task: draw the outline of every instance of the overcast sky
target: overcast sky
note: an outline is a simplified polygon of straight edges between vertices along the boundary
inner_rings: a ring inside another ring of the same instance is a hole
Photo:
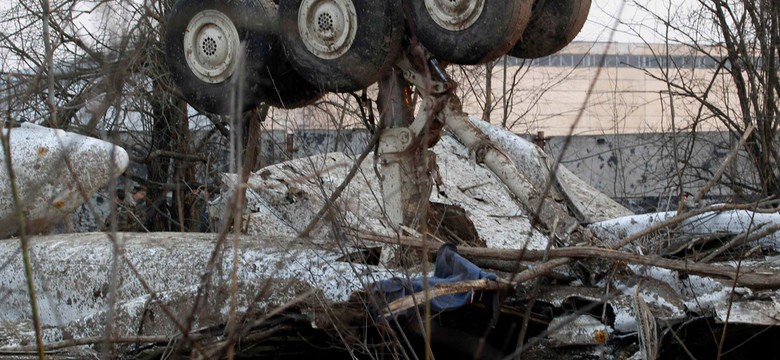
[[[686,16],[699,2],[694,0],[625,0],[625,6],[621,0],[593,0],[587,23],[575,41],[607,41],[614,30],[613,40],[619,42],[642,42],[642,37],[649,43],[663,42],[663,38],[658,34],[666,31],[653,15],[635,4],[642,4],[654,13],[664,15],[669,14],[673,17]],[[617,17],[621,20],[615,28]],[[674,38],[676,34],[671,34],[670,38]]]

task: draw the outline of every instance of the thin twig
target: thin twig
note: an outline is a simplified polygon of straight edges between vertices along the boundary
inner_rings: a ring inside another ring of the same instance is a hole
[[[44,352],[41,326],[33,278],[30,254],[30,240],[27,233],[27,221],[20,195],[15,173],[13,168],[10,145],[11,128],[9,128],[6,135],[3,134],[2,124],[0,126],[0,138],[5,156],[6,168],[8,172],[8,177],[11,187],[14,205],[19,223],[19,234],[21,245],[22,258],[32,314],[35,333],[36,343],[40,360],[44,360],[45,356]]]
[[[719,212],[731,210],[756,210],[756,212],[764,212],[763,210],[759,210],[756,203],[750,204],[719,204],[678,214],[670,219],[661,222],[651,227],[646,228],[623,239],[620,242],[610,247],[614,249],[619,249],[645,236],[650,235],[670,226],[676,225],[689,218],[710,212]],[[776,212],[778,209],[773,209],[765,212]]]
[[[731,240],[722,246],[716,249],[706,256],[702,258],[698,262],[705,263],[709,262],[717,256],[730,249],[738,245],[750,242],[771,235],[780,230],[780,224],[775,224],[762,229],[760,225],[753,229],[751,229],[736,236]]]
[[[218,350],[212,353],[217,358],[221,358],[224,356],[218,356],[229,353],[232,349],[234,345],[238,343],[240,339],[249,340],[248,335],[253,328],[260,326],[265,325],[267,321],[276,316],[281,314],[294,306],[299,304],[310,297],[316,294],[317,290],[313,288],[297,296],[288,302],[268,312],[261,317],[253,321],[239,329],[236,322],[235,330],[231,331],[225,341],[218,343]],[[253,338],[257,338],[259,336],[253,336]]]
[[[528,301],[525,312],[523,315],[523,320],[516,348],[522,348],[527,331],[532,310],[537,297],[538,297],[540,284],[539,278],[536,278],[533,283],[529,292]],[[545,255],[542,260],[543,264],[549,261],[547,254],[552,247],[554,241],[548,241],[545,248]],[[557,233],[558,219],[556,218],[553,224],[553,227],[550,232],[554,237]]]
[[[521,261],[541,261],[547,256],[553,260],[520,273],[514,278],[516,283],[521,283],[534,278],[554,268],[565,264],[573,258],[590,258],[614,260],[659,267],[697,275],[733,280],[737,280],[739,286],[744,286],[756,289],[762,289],[780,287],[780,271],[760,268],[743,268],[738,272],[730,267],[696,263],[686,261],[667,259],[656,256],[642,255],[604,248],[594,247],[573,247],[545,250],[523,250],[458,247],[459,254],[467,258],[476,258],[498,260]],[[423,242],[404,239],[404,246],[423,248]],[[383,238],[378,236],[370,240],[381,242],[397,243],[398,239],[391,237]],[[558,260],[548,268],[546,265],[552,262]]]
[[[744,132],[738,144],[733,149],[714,174],[709,180],[700,190],[693,199],[694,204],[699,203],[699,202],[713,186],[715,186],[728,167],[736,158],[739,153],[739,151],[745,144],[752,133],[755,129],[755,125],[751,123]]]
[[[456,294],[476,290],[491,291],[509,288],[508,284],[486,279],[479,279],[475,280],[468,280],[451,283],[440,284],[430,287],[426,287],[426,289],[403,297],[390,302],[380,315],[383,317],[395,316],[402,312],[418,305],[420,303],[415,299],[425,296],[424,292],[428,291],[427,298],[429,300],[442,296]]]
[[[300,232],[299,237],[303,238],[308,237],[322,218],[331,208],[334,203],[340,196],[347,186],[358,172],[362,163],[369,154],[373,151],[374,147],[378,142],[381,131],[376,131],[373,135],[371,141],[364,151],[355,161],[349,172],[342,182],[335,190],[305,228]]]
[[[611,31],[601,56],[601,60],[595,74],[591,80],[577,115],[570,127],[564,143],[556,160],[553,164],[553,168],[549,172],[547,180],[541,193],[542,195],[538,203],[536,208],[532,214],[534,217],[539,216],[543,210],[546,197],[552,189],[554,185],[558,180],[557,175],[558,169],[571,143],[575,131],[586,111],[587,105],[592,97],[597,84],[606,61],[607,55],[611,48],[612,40],[616,32],[613,26],[613,31]],[[626,2],[621,2],[617,14],[622,15]],[[615,26],[619,21],[616,17]]]
[[[43,349],[50,352],[56,350],[66,349],[78,346],[93,345],[99,345],[105,341],[107,337],[101,336],[95,336],[86,338],[72,339],[48,343],[43,346]],[[115,344],[138,344],[143,343],[166,344],[178,337],[172,336],[164,336],[155,335],[151,336],[137,336],[113,338],[108,338],[108,342]],[[36,346],[20,346],[16,347],[5,347],[0,350],[0,354],[13,354],[26,353],[36,350]],[[195,338],[195,335],[190,336]]]
[[[238,324],[236,320],[238,303],[238,256],[239,242],[242,226],[243,216],[239,215],[246,206],[246,200],[247,184],[257,158],[257,143],[259,143],[260,130],[260,122],[266,117],[268,110],[268,105],[264,105],[258,112],[253,112],[249,118],[249,129],[247,149],[247,153],[241,171],[241,181],[236,191],[238,198],[236,202],[237,209],[235,209],[237,216],[234,216],[233,252],[231,276],[230,307],[229,316],[228,337],[226,346],[232,353],[232,347],[236,338],[236,332]]]

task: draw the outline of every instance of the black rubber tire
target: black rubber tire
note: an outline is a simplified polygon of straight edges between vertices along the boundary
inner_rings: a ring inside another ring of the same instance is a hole
[[[302,0],[281,0],[279,6],[280,35],[288,58],[301,77],[320,88],[324,92],[344,92],[355,91],[365,88],[374,83],[392,66],[400,54],[404,31],[403,11],[400,0],[351,0],[356,12],[358,28],[352,45],[344,54],[334,59],[323,59],[310,52],[304,44],[298,29],[298,13]]]
[[[209,83],[200,79],[190,70],[184,55],[184,40],[188,25],[193,17],[202,11],[210,9],[220,11],[232,21],[238,31],[240,40],[245,46],[243,89],[241,96],[242,111],[250,110],[260,103],[259,91],[261,71],[270,52],[270,46],[273,36],[270,25],[263,10],[258,7],[253,0],[178,0],[172,8],[167,21],[165,35],[165,46],[167,63],[174,81],[189,104],[198,110],[216,114],[231,114],[231,95],[232,83],[235,73],[221,83]]]
[[[320,88],[312,84],[300,76],[284,54],[280,43],[277,42],[261,74],[262,82],[259,88],[261,98],[264,103],[277,108],[290,109],[302,107],[309,105],[321,98],[324,94]]]
[[[446,29],[437,24],[426,9],[425,0],[410,0],[413,29],[410,30],[417,38],[436,58],[452,63],[466,65],[481,64],[494,60],[503,55],[515,44],[522,34],[531,17],[533,0],[485,0],[484,9],[474,24],[462,30],[456,31]]]
[[[534,6],[532,18],[522,37],[507,54],[514,57],[529,59],[539,58],[551,55],[561,50],[573,40],[581,30],[588,16],[592,0],[538,0]]]

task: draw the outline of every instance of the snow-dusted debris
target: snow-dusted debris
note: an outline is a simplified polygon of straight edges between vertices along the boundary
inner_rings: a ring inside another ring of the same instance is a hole
[[[514,197],[495,175],[487,169],[475,163],[466,148],[452,137],[445,136],[433,149],[437,156],[438,172],[443,182],[434,186],[430,200],[439,203],[457,205],[463,208],[474,225],[480,237],[490,248],[543,249],[547,242],[547,237],[535,230]],[[264,168],[251,175],[248,182],[248,209],[253,212],[248,232],[262,234],[269,226],[282,231],[297,233],[304,229],[334,190],[339,186],[355,162],[342,153],[330,153],[290,161]],[[385,219],[379,181],[370,155],[354,178],[337,201],[331,214],[350,228],[391,236],[395,234]],[[321,222],[316,234],[321,237],[328,236],[329,224],[327,220]],[[227,174],[222,178],[228,188],[233,188],[237,175]]]
[[[727,210],[716,212],[706,212],[680,221],[674,228],[675,233],[701,236],[708,235],[735,235],[747,233],[759,234],[762,229],[780,225],[780,213],[762,213],[745,210]],[[617,244],[621,239],[636,234],[670,220],[679,214],[674,211],[670,211],[621,217],[596,223],[589,226],[599,238],[609,244]],[[780,247],[780,238],[776,232],[771,232],[755,240],[761,245],[779,251]]]
[[[591,287],[577,286],[549,286],[543,288],[538,300],[560,308],[572,303],[585,301],[594,304],[605,303],[610,317],[601,319],[603,324],[608,324],[618,334],[632,334],[640,330],[637,321],[635,302],[636,297],[640,297],[657,321],[665,326],[679,324],[691,318],[692,314],[696,316],[714,317],[721,322],[750,324],[755,325],[778,325],[778,317],[780,313],[780,290],[754,291],[741,287],[733,287],[728,282],[694,275],[685,275],[676,271],[650,266],[629,265],[630,275],[626,274],[603,280]],[[560,335],[550,336],[558,341],[567,344]],[[583,326],[574,326],[582,331]]]
[[[113,243],[105,233],[58,235],[32,238],[31,244],[40,316],[43,325],[60,327],[77,336],[97,336],[104,330],[109,294],[115,290],[117,310],[116,327],[124,335],[136,335],[140,324],[149,321],[144,314],[154,307],[156,323],[145,326],[145,335],[170,335],[176,333],[172,322],[158,309],[168,305],[181,320],[191,311],[203,274],[212,273],[211,292],[205,297],[208,301],[207,314],[196,326],[209,326],[222,323],[227,320],[233,250],[225,245],[216,259],[213,270],[209,270],[209,258],[217,243],[217,234],[152,233],[148,234],[118,234],[117,242],[122,250],[117,279],[111,279]],[[292,238],[255,238],[242,236],[239,240],[237,277],[241,283],[239,287],[239,312],[251,306],[262,313],[268,308],[283,305],[309,290],[316,289],[314,298],[327,303],[344,302],[355,291],[374,281],[398,275],[378,267],[335,261],[343,254],[337,249],[328,250],[309,244],[304,246]],[[16,322],[31,318],[29,302],[18,242],[0,242],[0,258],[12,261],[0,270],[0,293],[4,294],[0,309],[4,321]],[[232,244],[234,239],[230,234],[226,244]]]
[[[21,204],[30,225],[28,231],[35,233],[44,231],[56,222],[69,214],[88,199],[93,193],[123,172],[128,165],[129,159],[125,150],[113,144],[101,140],[59,130],[26,123],[18,127],[3,129],[3,136],[8,136],[10,140],[10,154]],[[18,232],[19,221],[8,172],[5,152],[0,147],[0,239]]]
[[[501,181],[501,180],[488,169],[475,163],[467,148],[452,137],[444,137],[434,149],[437,155],[437,161],[444,184],[439,187],[435,187],[430,200],[442,203],[458,205],[465,209],[481,237],[489,248],[527,249],[545,249],[547,242],[547,237],[534,229],[531,225],[528,215],[524,213],[514,196]]]
[[[716,315],[718,320],[722,322],[748,324],[755,325],[776,326],[780,325],[780,294],[776,292],[764,298],[736,301],[729,307],[727,301],[722,302],[716,309]]]
[[[547,237],[534,229],[519,200],[495,174],[485,167],[476,163],[471,151],[452,136],[444,136],[433,149],[436,154],[438,176],[442,182],[434,185],[430,200],[439,203],[456,205],[463,208],[483,241],[491,248],[544,249],[547,243]],[[269,227],[297,234],[309,224],[319,209],[325,206],[326,200],[342,182],[354,163],[353,159],[342,153],[328,153],[289,161],[264,168],[251,175],[248,182],[248,211],[253,212],[248,231],[255,234],[266,234]],[[390,236],[395,234],[386,219],[377,170],[380,166],[370,154],[358,173],[333,206],[334,210],[327,215],[332,219],[336,217],[347,227]],[[544,187],[552,162],[538,147],[505,130],[500,129],[473,117],[470,121],[487,134],[497,147],[508,156],[523,173],[534,175],[527,177],[540,192]],[[558,170],[557,185],[552,192],[562,191],[571,204],[589,221],[632,214],[628,210],[589,186],[561,166]],[[323,221],[313,233],[320,237],[329,236],[328,221]],[[227,188],[234,188],[238,176],[227,174],[222,177]]]
[[[211,276],[210,290],[194,319],[193,330],[227,323],[231,310],[232,241],[238,240],[236,312],[264,312],[309,293],[303,309],[315,302],[320,306],[342,305],[368,284],[393,277],[420,275],[416,270],[391,269],[361,263],[354,254],[369,251],[353,240],[367,233],[393,237],[395,233],[386,220],[377,168],[381,166],[369,157],[308,238],[299,237],[354,166],[354,159],[339,152],[293,160],[261,169],[249,177],[246,210],[240,213],[247,221],[247,236],[229,235],[214,261],[209,260],[217,244],[217,234],[117,234],[116,244],[122,250],[117,279],[110,279],[115,244],[107,234],[62,235],[33,238],[31,251],[46,342],[72,337],[83,338],[102,334],[109,319],[108,294],[117,295],[111,324],[118,335],[174,335],[180,332],[175,320],[189,318],[205,274]],[[776,326],[780,307],[780,293],[776,290],[754,290],[685,272],[680,266],[664,269],[626,255],[627,263],[589,253],[583,257],[575,254],[571,266],[558,269],[552,278],[561,283],[542,285],[535,300],[549,308],[547,343],[562,347],[583,346],[604,350],[637,334],[652,338],[644,343],[655,343],[654,332],[670,326],[683,326],[694,315],[725,322]],[[472,235],[475,231],[488,248],[545,250],[549,237],[534,229],[520,201],[494,173],[475,162],[474,153],[453,137],[444,136],[434,148],[437,164],[431,175],[435,180],[430,201],[461,208]],[[589,226],[593,233],[572,226],[571,238],[582,235],[606,248],[623,239],[678,215],[672,212],[634,216],[560,167],[552,196],[585,222],[603,219]],[[29,302],[17,242],[0,242],[0,259],[8,259],[8,265],[0,269],[0,293],[6,295],[0,303],[0,346],[31,342]],[[669,234],[729,236],[778,227],[778,215],[738,210],[705,213],[680,221]],[[552,163],[537,147],[473,119],[497,143],[496,147],[528,175],[530,186],[543,188]],[[774,233],[761,237],[761,244],[775,251],[779,248]],[[238,176],[226,173],[222,179],[227,189],[237,189]],[[211,208],[211,214],[225,218],[227,200]],[[570,239],[559,236],[554,246],[567,246]],[[471,249],[472,255],[489,253],[484,249]],[[515,284],[527,290],[533,282]],[[520,290],[513,301],[525,301]],[[716,265],[725,268],[737,265],[731,262]],[[226,200],[232,196],[229,190],[221,195]],[[510,253],[503,249],[491,256]],[[539,263],[526,264],[536,269]]]
[[[468,120],[488,136],[493,143],[502,151],[506,153],[519,169],[526,174],[533,174],[527,178],[537,189],[544,189],[546,183],[550,177],[550,173],[554,167],[554,161],[537,146],[511,132],[472,116]],[[632,212],[589,185],[563,166],[559,164],[555,178],[560,187],[551,187],[552,191],[562,191],[559,195],[565,198],[583,217],[582,222],[596,222],[617,217],[632,215]]]

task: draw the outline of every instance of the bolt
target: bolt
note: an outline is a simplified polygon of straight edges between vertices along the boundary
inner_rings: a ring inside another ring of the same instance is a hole
[[[399,139],[404,146],[410,142],[410,134],[407,132],[401,132],[399,135]]]

